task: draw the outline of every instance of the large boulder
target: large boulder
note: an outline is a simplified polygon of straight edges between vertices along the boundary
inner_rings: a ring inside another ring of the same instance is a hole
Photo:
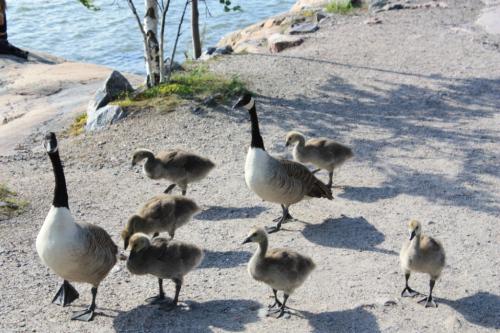
[[[282,51],[285,49],[292,47],[297,46],[303,43],[303,39],[299,37],[292,36],[280,34],[272,34],[268,39],[268,43],[270,52],[273,53],[277,53]]]
[[[111,124],[115,123],[120,120],[126,117],[126,114],[120,106],[116,105],[107,105],[87,114],[86,131],[91,131],[100,130],[106,128]]]
[[[97,90],[95,94],[89,103],[87,109],[87,114],[89,115],[89,119],[91,113],[106,105],[111,101],[123,94],[133,92],[133,88],[129,82],[121,73],[117,71],[113,71],[110,75],[106,80],[104,84],[101,88]]]

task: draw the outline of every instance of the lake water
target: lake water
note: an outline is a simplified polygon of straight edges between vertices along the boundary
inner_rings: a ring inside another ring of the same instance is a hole
[[[12,43],[20,47],[43,51],[72,60],[106,65],[124,71],[141,74],[145,72],[143,57],[142,36],[138,29],[137,24],[125,0],[103,0],[93,1],[102,9],[96,12],[87,10],[76,0],[7,0],[8,9],[9,39]],[[257,0],[247,1],[235,0],[232,5],[240,5],[244,11],[225,13],[218,0],[206,0],[211,16],[205,9],[204,2],[199,1],[200,19],[200,28],[204,48],[213,45],[226,34],[242,28],[273,15],[289,10],[296,0]],[[167,18],[166,39],[166,55],[170,55],[170,51],[177,29],[177,25],[185,2],[172,0]],[[191,54],[190,8],[188,8],[176,57],[176,61],[184,61],[184,52]],[[143,12],[144,0],[134,0],[138,11]]]

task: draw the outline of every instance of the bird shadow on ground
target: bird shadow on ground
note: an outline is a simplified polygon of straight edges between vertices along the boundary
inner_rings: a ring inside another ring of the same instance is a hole
[[[395,197],[401,193],[397,188],[391,187],[350,187],[345,187],[343,192],[338,195],[340,197],[345,199],[367,203],[372,203],[381,200]]]
[[[380,332],[375,316],[371,313],[361,307],[342,311],[338,311],[317,313],[313,313],[302,311],[300,312],[309,322],[312,327],[312,332],[316,333],[325,332]]]
[[[201,220],[205,220],[216,221],[232,219],[251,218],[255,218],[263,212],[267,210],[267,208],[262,206],[244,207],[229,207],[215,206],[211,206],[200,213],[196,215],[196,219]]]
[[[192,301],[187,301],[172,311],[163,311],[159,305],[141,305],[129,311],[121,313],[114,319],[113,325],[116,332],[194,332],[198,333],[213,332],[214,328],[222,330],[235,332],[244,330],[246,324],[258,321],[258,310],[261,305],[255,301],[235,299],[229,299],[227,300],[216,300],[200,303]]]
[[[500,329],[500,296],[486,292],[479,292],[473,295],[455,300],[440,299],[439,302],[448,305],[463,315],[464,318],[470,323],[489,328]]]
[[[372,225],[363,217],[350,217],[343,215],[339,218],[325,220],[322,224],[309,224],[304,227],[303,234],[306,239],[314,243],[324,246],[339,248],[378,252],[380,253],[396,255],[397,253],[393,251],[378,248],[375,246],[384,242],[385,236]]]
[[[199,267],[200,268],[230,268],[239,266],[248,262],[252,254],[247,251],[208,251],[207,249],[203,260]]]

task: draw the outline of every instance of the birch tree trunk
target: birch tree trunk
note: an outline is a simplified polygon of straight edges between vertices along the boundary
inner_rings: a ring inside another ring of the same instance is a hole
[[[198,0],[193,0],[191,1],[192,11],[192,16],[191,20],[192,32],[193,50],[193,54],[195,59],[199,58],[201,55],[201,43],[199,29],[199,17],[198,4]]]
[[[144,30],[146,35],[145,53],[147,74],[147,83],[148,87],[155,86],[160,83],[160,56],[159,45],[157,36],[158,28],[158,9],[156,0],[145,0]]]

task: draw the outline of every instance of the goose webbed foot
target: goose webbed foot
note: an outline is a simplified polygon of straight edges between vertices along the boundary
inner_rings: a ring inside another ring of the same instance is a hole
[[[163,303],[167,300],[166,299],[164,294],[159,294],[159,295],[147,298],[145,301],[150,304],[158,304]]]
[[[176,186],[176,184],[172,184],[168,186],[164,192],[166,194],[170,193]]]
[[[422,303],[425,302],[425,308],[430,307],[438,308],[437,307],[437,302],[436,304],[432,297],[430,294],[428,297],[424,297],[424,298],[418,301],[418,303]]]
[[[284,294],[284,298],[283,302],[279,308],[275,310],[272,310],[268,311],[268,316],[271,314],[278,313],[278,316],[277,314],[276,319],[278,319],[284,316],[285,313],[289,311],[286,311],[287,307],[286,306],[286,302],[289,296],[290,295]]]
[[[177,308],[178,304],[177,300],[176,302],[172,301],[173,302],[165,303],[161,306],[161,310],[168,312],[173,310]]]
[[[281,220],[281,223],[287,223],[295,219],[287,212],[286,216],[281,216],[277,218],[273,219],[273,222],[280,222]]]
[[[401,293],[401,297],[414,297],[418,295],[420,295],[420,293],[414,290],[408,286],[406,286]]]
[[[95,306],[94,307],[90,306],[88,309],[78,312],[77,312],[72,316],[71,320],[85,321],[86,322],[90,321],[94,318],[94,314]]]
[[[63,306],[63,307],[68,305],[70,304],[75,300],[79,298],[79,294],[77,291],[68,281],[64,280],[63,283],[58,291],[52,301],[52,303]]]

